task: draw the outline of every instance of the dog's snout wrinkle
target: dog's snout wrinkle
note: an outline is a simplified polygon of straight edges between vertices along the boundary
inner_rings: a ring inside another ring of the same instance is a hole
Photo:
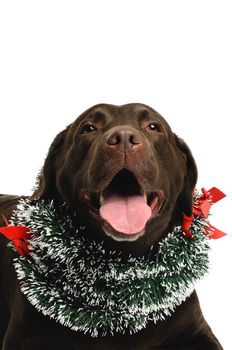
[[[118,128],[114,128],[108,132],[105,138],[106,144],[111,147],[113,147],[118,151],[124,153],[130,153],[135,151],[142,144],[142,140],[141,136],[138,131],[130,127],[122,127]]]

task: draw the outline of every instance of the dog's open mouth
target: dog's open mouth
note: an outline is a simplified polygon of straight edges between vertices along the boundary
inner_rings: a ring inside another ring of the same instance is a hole
[[[105,232],[114,234],[119,233],[119,237],[123,238],[123,236],[131,239],[135,239],[143,233],[147,222],[158,215],[163,202],[163,192],[161,191],[146,193],[138,182],[133,173],[125,169],[118,172],[104,190],[98,194],[94,194],[89,192],[85,192],[83,197],[89,208],[92,214],[97,215],[103,220]]]

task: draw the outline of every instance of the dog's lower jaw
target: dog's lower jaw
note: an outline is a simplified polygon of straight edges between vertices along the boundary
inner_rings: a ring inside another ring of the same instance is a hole
[[[139,238],[144,235],[145,231],[145,228],[141,231],[137,233],[130,234],[126,234],[121,232],[118,232],[111,227],[108,223],[104,222],[102,224],[102,229],[105,234],[114,240],[120,242],[131,242],[135,241]]]

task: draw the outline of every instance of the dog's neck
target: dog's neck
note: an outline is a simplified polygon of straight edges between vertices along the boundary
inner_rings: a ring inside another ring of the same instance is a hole
[[[51,202],[46,204],[41,200],[33,204],[26,200],[22,200],[12,218],[12,224],[30,227],[33,234],[30,243],[31,254],[27,257],[20,257],[16,259],[15,266],[22,291],[28,299],[38,310],[72,329],[90,333],[93,336],[128,332],[133,333],[145,328],[149,321],[156,322],[164,319],[193,292],[195,283],[200,278],[204,276],[208,268],[208,239],[203,232],[207,221],[202,218],[195,219],[193,227],[195,239],[191,240],[184,236],[180,225],[175,227],[159,244],[158,253],[151,246],[149,256],[139,257],[128,256],[126,261],[122,254],[114,250],[106,251],[103,243],[96,242],[89,237],[86,227],[74,227],[72,219],[66,215],[59,215],[66,208],[60,208],[59,214]]]

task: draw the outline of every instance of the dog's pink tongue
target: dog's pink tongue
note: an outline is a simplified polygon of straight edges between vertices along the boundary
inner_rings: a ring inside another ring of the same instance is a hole
[[[112,194],[105,200],[100,208],[100,213],[101,217],[109,223],[116,231],[121,232],[127,234],[132,234],[137,233],[143,230],[147,221],[151,216],[151,208],[147,204],[145,200],[142,196],[137,195],[131,196],[121,196]]]

